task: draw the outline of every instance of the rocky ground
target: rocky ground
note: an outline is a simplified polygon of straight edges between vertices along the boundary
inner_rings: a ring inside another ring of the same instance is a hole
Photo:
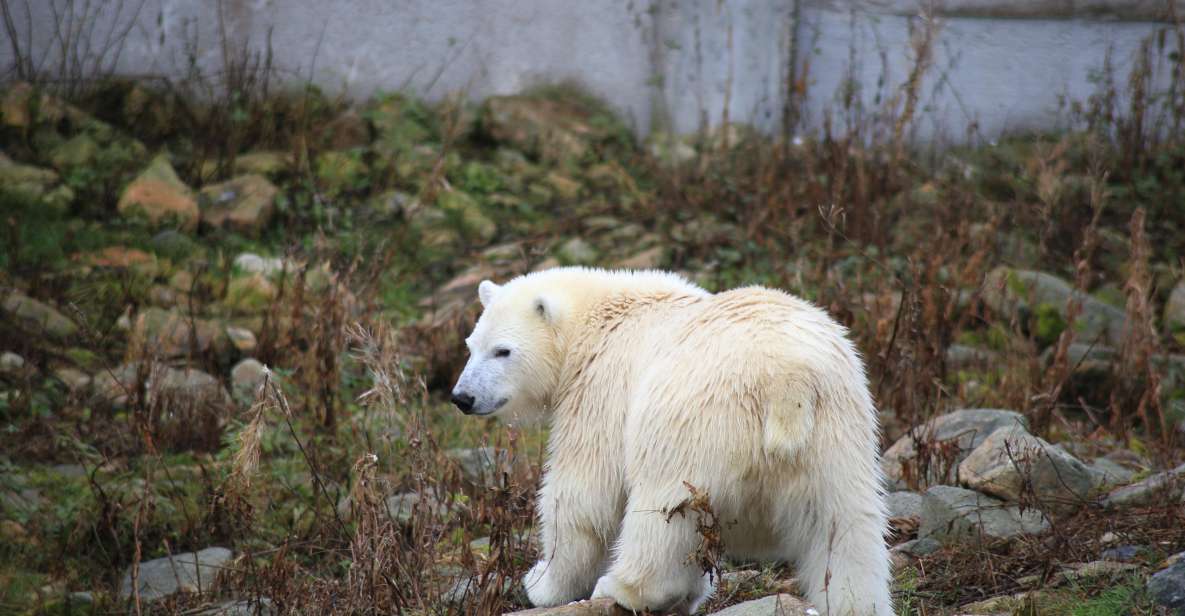
[[[535,557],[532,510],[545,433],[459,417],[442,396],[465,358],[461,340],[474,320],[477,282],[565,264],[674,269],[712,290],[753,283],[777,286],[816,301],[848,326],[866,358],[882,417],[898,613],[1185,614],[1185,261],[1185,147],[1180,140],[1110,140],[1088,132],[1018,138],[985,147],[914,156],[851,134],[777,145],[735,127],[690,139],[657,135],[639,146],[604,107],[570,88],[550,88],[472,105],[385,95],[352,107],[304,90],[201,106],[172,90],[134,83],[110,83],[69,102],[26,84],[9,84],[0,99],[0,466],[0,613],[140,613],[229,614],[311,612],[503,613],[529,608],[518,580]],[[807,613],[788,564],[730,562],[705,540],[706,562],[719,562],[720,588],[706,611],[729,615]],[[592,602],[537,614],[609,614],[613,606]]]

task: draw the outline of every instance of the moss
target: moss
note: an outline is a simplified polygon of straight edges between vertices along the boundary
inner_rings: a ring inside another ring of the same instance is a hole
[[[1067,324],[1059,308],[1050,304],[1042,303],[1037,306],[1034,312],[1034,336],[1042,346],[1047,346],[1056,342],[1058,338],[1065,329]]]

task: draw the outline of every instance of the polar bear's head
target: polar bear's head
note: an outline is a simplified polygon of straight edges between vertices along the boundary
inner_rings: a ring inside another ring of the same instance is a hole
[[[481,416],[498,415],[521,419],[534,419],[549,406],[549,400],[558,380],[560,365],[557,333],[562,304],[557,296],[524,277],[501,286],[487,280],[479,285],[478,294],[484,309],[472,333],[465,341],[470,357],[452,392],[452,401],[463,413]]]

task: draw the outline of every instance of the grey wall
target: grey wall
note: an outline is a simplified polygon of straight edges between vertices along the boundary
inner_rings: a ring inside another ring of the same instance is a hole
[[[849,117],[867,120],[897,103],[914,58],[908,41],[923,25],[915,3],[902,0],[582,0],[201,0],[8,0],[20,45],[53,71],[64,30],[91,36],[85,61],[127,74],[182,77],[195,67],[209,76],[223,69],[223,49],[270,49],[283,78],[295,82],[309,77],[332,93],[343,89],[359,99],[378,91],[408,88],[431,99],[460,91],[473,98],[512,93],[538,83],[574,80],[611,102],[642,135],[659,128],[688,133],[729,120],[752,124],[769,133],[781,130],[791,61],[810,78],[798,132],[818,130],[828,112],[841,128]],[[1059,127],[1068,121],[1064,101],[1086,99],[1099,88],[1094,77],[1109,54],[1118,83],[1123,87],[1141,42],[1164,28],[1163,3],[1140,0],[1051,1],[955,0],[937,13],[933,63],[924,80],[914,136],[924,139],[994,138],[1007,130]],[[0,66],[12,63],[12,46],[0,44]],[[1167,67],[1161,67],[1154,89],[1167,88]]]

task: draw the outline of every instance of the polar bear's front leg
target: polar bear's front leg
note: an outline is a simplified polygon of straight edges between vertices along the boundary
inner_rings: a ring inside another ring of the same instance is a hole
[[[672,611],[686,615],[693,612],[715,591],[710,579],[702,570],[687,561],[700,542],[693,518],[681,515],[668,516],[663,509],[679,501],[676,495],[664,499],[653,494],[641,495],[635,493],[631,498],[623,521],[615,560],[607,573],[599,579],[593,592],[593,598],[611,597],[620,605],[630,610]]]
[[[560,605],[589,597],[597,577],[603,569],[607,548],[606,542],[615,526],[621,502],[617,491],[578,476],[570,476],[556,466],[548,471],[537,499],[541,545],[540,559],[523,578],[523,585],[532,604],[541,607]]]

